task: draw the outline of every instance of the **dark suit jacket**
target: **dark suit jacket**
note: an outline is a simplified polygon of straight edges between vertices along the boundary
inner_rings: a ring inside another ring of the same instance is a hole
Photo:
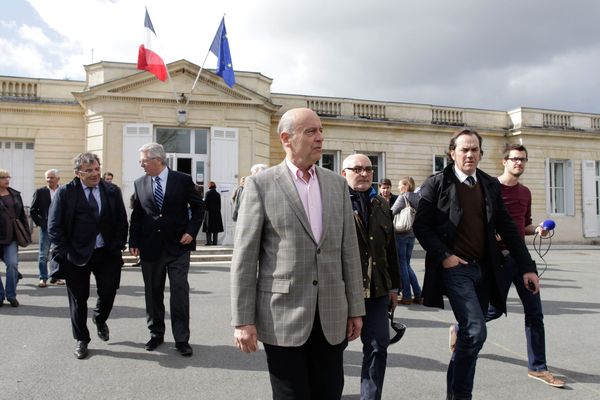
[[[101,233],[105,244],[104,248],[113,255],[121,260],[121,253],[126,244],[128,224],[127,217],[120,189],[114,185],[101,180],[99,183],[101,202],[100,221],[96,220],[87,199],[79,178],[75,178],[68,184],[60,187],[50,207],[48,222],[48,232],[53,254],[58,254],[61,259],[66,259],[73,264],[82,266],[88,263],[93,253],[97,234]]]
[[[425,181],[420,192],[421,196],[413,226],[413,230],[420,244],[426,251],[425,267],[426,267],[423,289],[424,305],[443,308],[443,296],[445,292],[442,277],[443,268],[442,261],[451,253],[457,228],[461,220],[462,212],[455,186],[460,183],[453,170],[454,164],[450,163],[442,172],[432,176]],[[490,302],[499,310],[506,311],[506,290],[502,289],[503,276],[500,256],[495,235],[497,231],[506,242],[507,246],[521,268],[520,273],[537,272],[535,263],[531,258],[525,244],[503,202],[498,180],[478,169],[476,173],[477,179],[483,190],[487,218],[486,231],[486,258],[483,263],[493,272],[495,287],[490,294]]]
[[[43,230],[47,229],[48,218],[48,214],[51,201],[50,189],[46,185],[36,190],[34,193],[30,210],[30,215],[35,224]]]
[[[196,236],[201,226],[204,212],[204,203],[189,175],[169,169],[162,209],[159,211],[154,199],[152,187],[152,177],[144,176],[135,181],[134,201],[130,227],[129,246],[140,250],[140,258],[144,261],[151,261],[159,258],[164,249],[171,255],[178,255],[196,248]],[[192,242],[183,246],[179,242],[184,233],[188,233],[193,238]]]

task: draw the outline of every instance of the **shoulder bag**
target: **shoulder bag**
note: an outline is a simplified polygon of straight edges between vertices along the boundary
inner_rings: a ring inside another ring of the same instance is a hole
[[[394,217],[394,228],[396,233],[405,233],[411,230],[415,217],[416,211],[410,204],[406,195],[403,195],[405,203],[405,207],[397,214]]]

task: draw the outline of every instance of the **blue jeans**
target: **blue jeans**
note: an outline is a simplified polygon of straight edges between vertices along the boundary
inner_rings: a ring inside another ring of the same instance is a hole
[[[387,360],[387,348],[390,342],[389,329],[388,308],[390,303],[389,296],[365,299],[366,314],[363,318],[363,325],[361,333],[361,338],[363,345],[363,357],[361,375],[361,400],[381,399]]]
[[[545,330],[543,320],[543,314],[540,294],[533,294],[525,287],[522,276],[518,272],[518,266],[514,258],[509,255],[505,259],[503,267],[505,271],[505,292],[502,294],[507,294],[510,288],[511,283],[514,284],[524,309],[525,319],[525,331],[527,344],[528,362],[528,369],[535,371],[543,371],[547,370],[545,347]],[[490,304],[486,317],[486,321],[490,321],[498,318],[503,314]]]
[[[400,273],[402,281],[402,297],[405,299],[411,299],[411,286],[415,296],[416,297],[421,297],[421,288],[417,277],[414,271],[410,265],[411,257],[415,242],[415,237],[413,236],[404,237],[396,236],[396,243],[400,268]]]
[[[485,320],[489,299],[489,283],[482,266],[475,263],[462,265],[443,270],[443,279],[446,293],[459,326],[455,351],[448,367],[447,376],[447,394],[452,394],[454,399],[471,399],[475,373],[477,357],[486,339],[487,335]]]
[[[48,278],[48,270],[47,266],[50,244],[47,229],[40,228],[39,247],[38,265],[39,269],[39,279],[46,281]]]
[[[4,300],[4,298],[11,300],[16,299],[16,290],[18,279],[18,249],[17,242],[13,241],[11,244],[1,245],[3,248],[3,257],[6,268],[6,283],[3,287],[1,276],[0,277],[0,301]]]

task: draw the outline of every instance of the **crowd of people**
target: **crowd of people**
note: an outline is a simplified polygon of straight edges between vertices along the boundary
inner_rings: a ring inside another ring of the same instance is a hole
[[[413,177],[405,176],[398,181],[398,195],[393,194],[391,179],[373,182],[373,167],[368,156],[354,153],[343,160],[341,176],[318,166],[324,138],[321,120],[313,110],[303,108],[286,111],[277,128],[286,159],[272,168],[257,163],[233,194],[233,218],[236,224],[231,272],[231,306],[234,343],[242,352],[253,353],[263,342],[274,399],[340,399],[344,384],[343,353],[349,342],[360,337],[362,342],[361,399],[382,398],[388,347],[390,318],[398,304],[443,307],[446,295],[457,322],[449,327],[451,355],[447,373],[447,399],[471,399],[477,358],[486,338],[486,323],[506,312],[506,300],[510,284],[515,285],[524,307],[528,355],[528,376],[560,388],[565,383],[549,372],[546,364],[543,318],[538,274],[523,239],[526,234],[547,234],[531,220],[531,192],[518,181],[526,166],[527,150],[521,145],[508,145],[503,156],[504,173],[495,179],[478,168],[483,153],[481,136],[475,130],[461,129],[450,138],[448,149],[449,165],[440,173],[432,175],[417,188]],[[169,276],[171,326],[177,352],[191,357],[189,321],[190,310],[188,272],[199,229],[206,233],[206,245],[216,245],[223,226],[220,195],[211,181],[203,200],[190,176],[167,168],[165,149],[158,143],[149,143],[139,148],[139,162],[145,174],[135,181],[131,202],[132,214],[128,222],[120,189],[112,183],[112,173],[101,175],[99,158],[94,153],[81,153],[73,161],[74,180],[59,187],[60,174],[55,168],[45,172],[46,186],[35,191],[30,216],[40,229],[39,286],[66,284],[76,356],[79,360],[88,356],[87,302],[93,273],[99,295],[91,317],[99,339],[109,341],[108,321],[120,282],[123,250],[128,246],[131,254],[139,258],[145,289],[146,319],[150,337],[144,348],[151,352],[164,342],[165,328],[164,284]],[[18,275],[18,222],[29,227],[19,192],[10,187],[9,171],[0,170],[0,254],[6,266],[6,284],[0,280],[0,305],[20,306],[16,294]],[[416,239],[426,252],[423,287],[410,262]],[[407,208],[416,210],[413,225],[398,232],[395,221]]]

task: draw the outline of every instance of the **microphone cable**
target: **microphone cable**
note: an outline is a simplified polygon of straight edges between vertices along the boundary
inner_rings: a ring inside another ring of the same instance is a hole
[[[548,231],[548,233],[544,236],[540,235],[536,232],[533,238],[533,246],[534,250],[540,258],[544,265],[543,270],[538,273],[538,277],[542,278],[541,277],[546,270],[548,265],[544,258],[550,249],[552,244],[552,238],[554,235],[554,229]],[[547,241],[547,244],[542,242]]]

